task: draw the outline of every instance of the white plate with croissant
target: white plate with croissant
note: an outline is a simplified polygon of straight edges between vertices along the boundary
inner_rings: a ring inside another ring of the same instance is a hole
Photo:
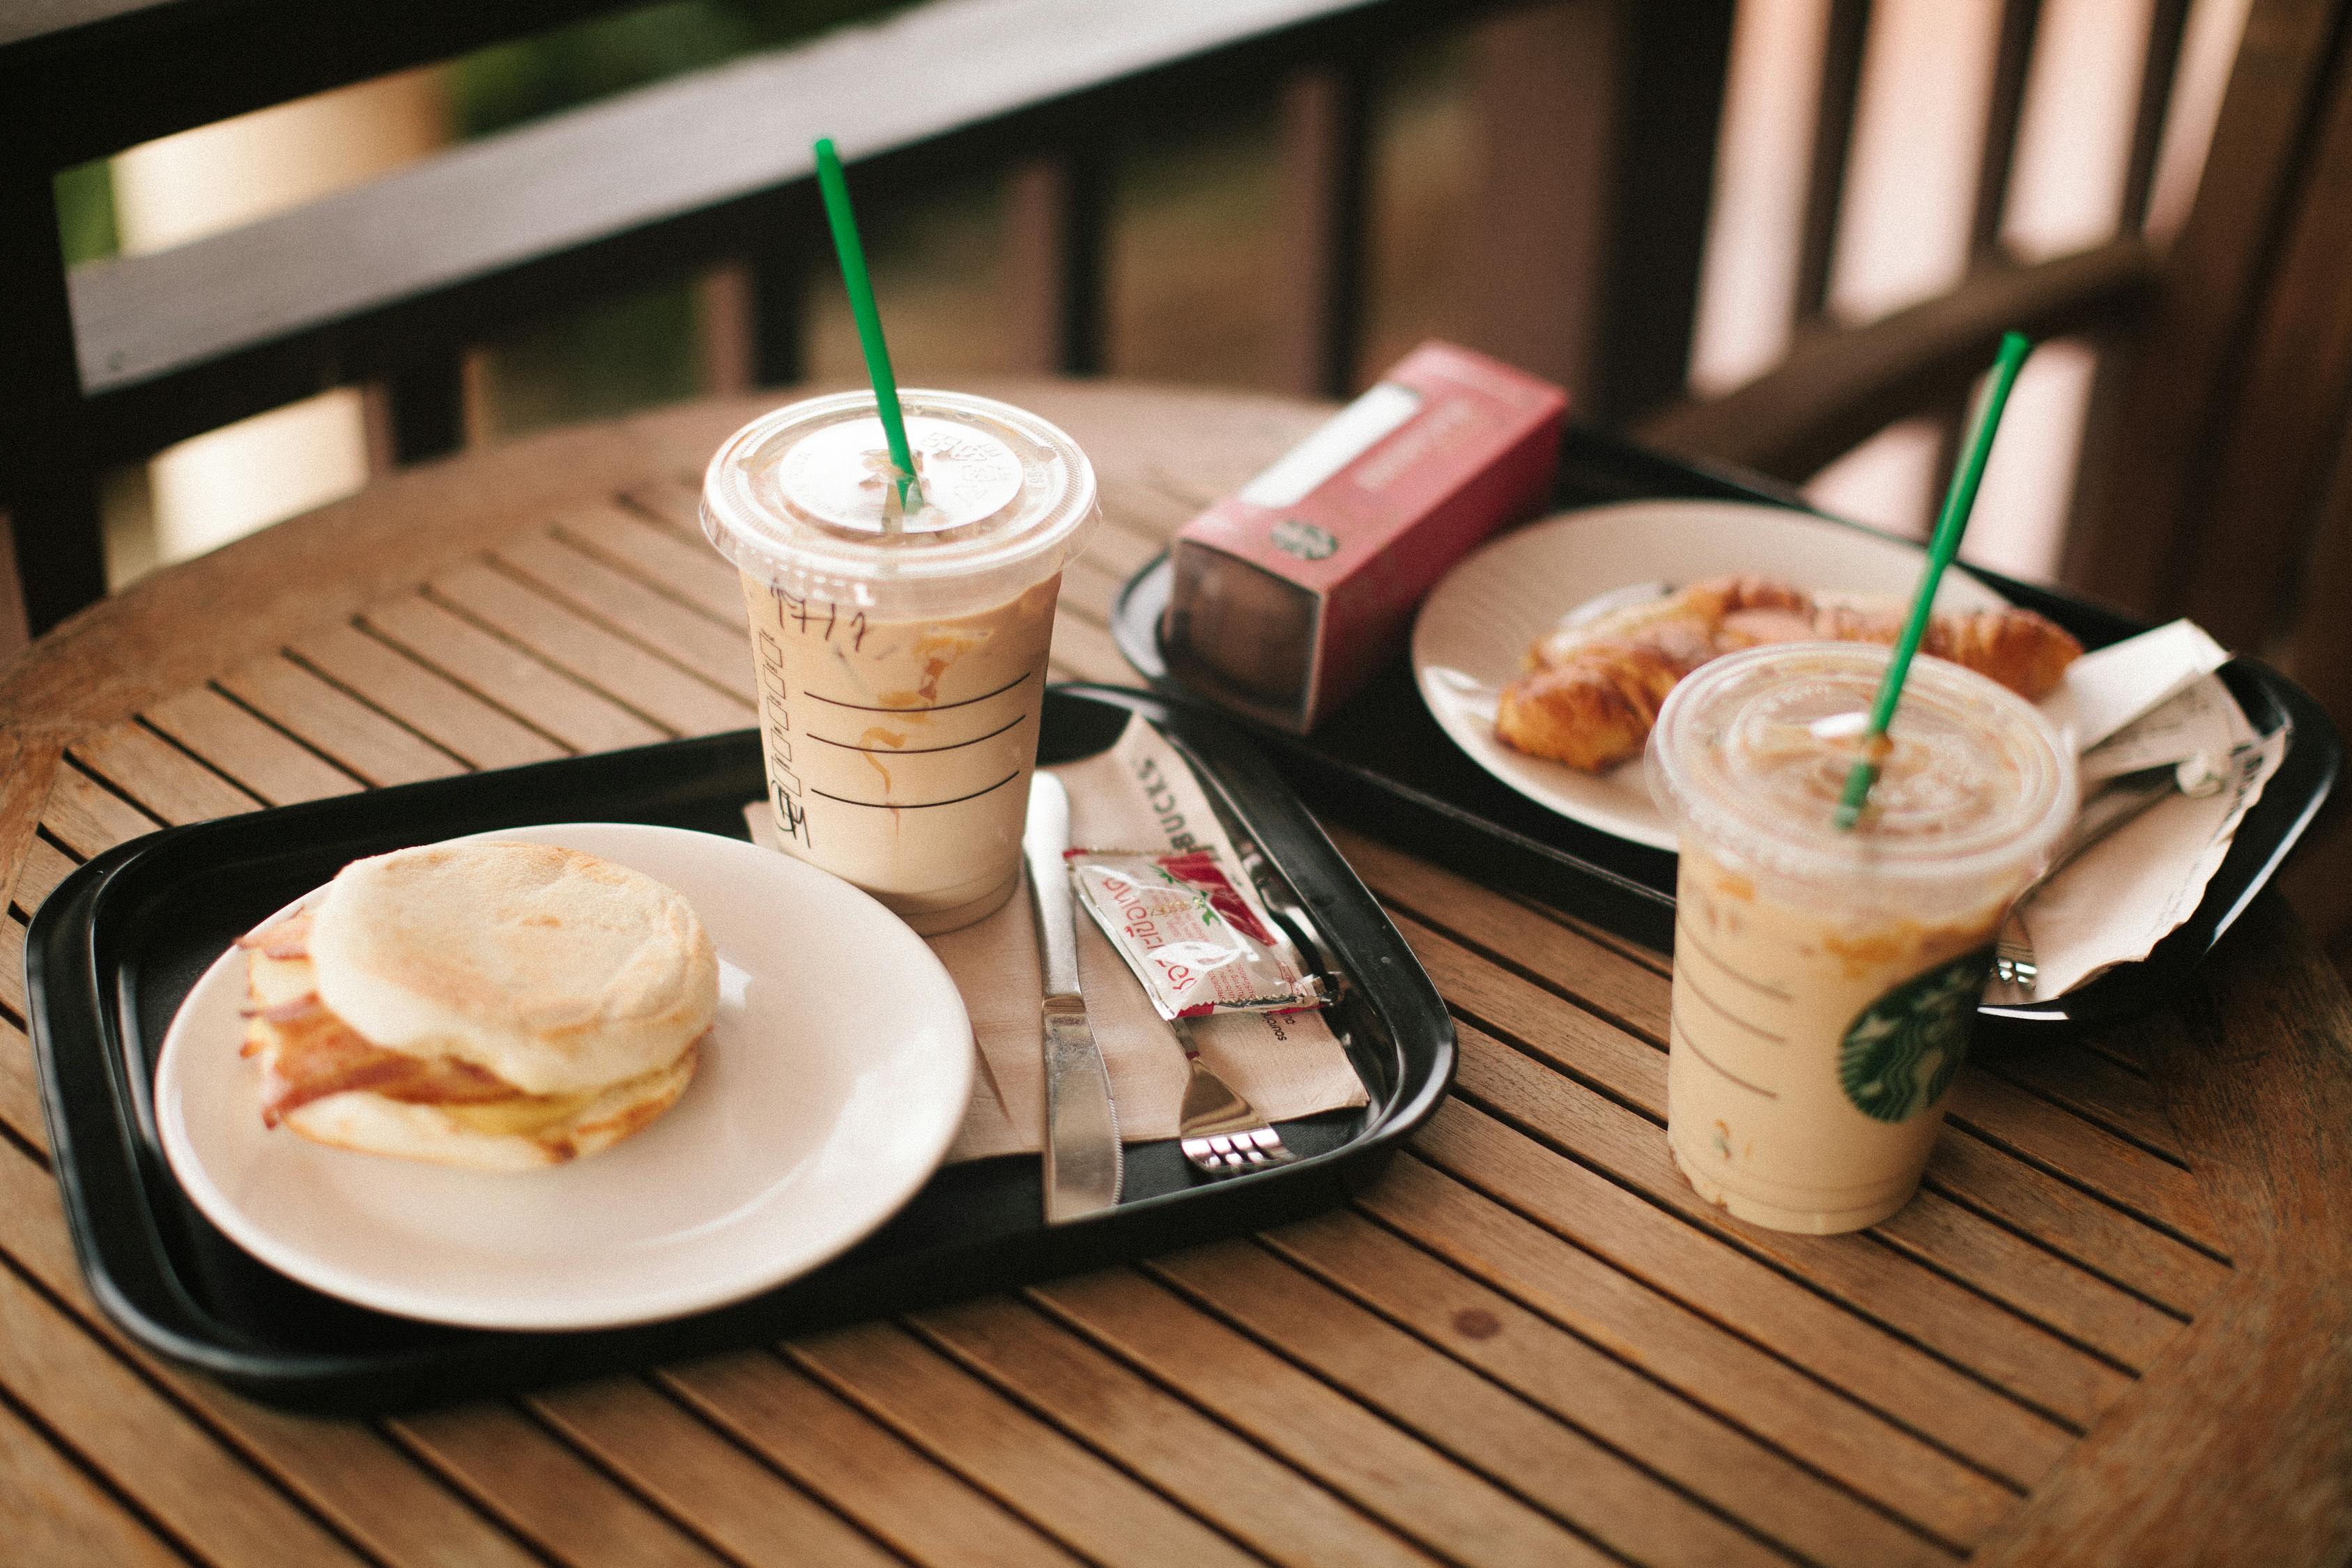
[[[1761,642],[1828,638],[1892,642],[1924,561],[1920,545],[1784,508],[1719,501],[1657,500],[1583,509],[1538,521],[1497,539],[1459,563],[1425,599],[1413,629],[1412,657],[1421,693],[1442,727],[1475,762],[1524,795],[1587,825],[1646,846],[1672,851],[1675,837],[1648,795],[1640,763],[1652,719],[1673,683],[1707,658]],[[2036,700],[2053,687],[2080,645],[2051,622],[2018,608],[1964,571],[1945,574],[1924,651],[1957,659]]]

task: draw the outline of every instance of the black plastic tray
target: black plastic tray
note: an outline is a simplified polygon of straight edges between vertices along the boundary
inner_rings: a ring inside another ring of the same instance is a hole
[[[1673,949],[1675,856],[1580,824],[1525,797],[1482,769],[1444,734],[1421,697],[1402,649],[1370,682],[1305,739],[1240,718],[1315,807],[1475,878],[1535,898],[1664,952]],[[2340,740],[2326,714],[2302,689],[2265,666],[2241,657],[2219,672],[2259,732],[2291,728],[2287,752],[2191,916],[2138,963],[2118,966],[2060,999],[2021,1006],[1986,1007],[1987,1014],[2028,1023],[2092,1022],[2123,1016],[2153,1004],[2195,967],[2276,870],[2327,795],[2342,763]],[[1554,503],[1561,508],[1661,498],[1729,500],[1810,510],[1795,493],[1755,479],[1687,465],[1596,431],[1571,426],[1564,433]],[[1157,690],[1181,694],[1158,639],[1171,574],[1165,554],[1146,564],[1121,592],[1111,626],[1121,651]],[[1978,569],[1964,567],[2013,602],[2048,616],[2095,648],[2145,629],[2144,625],[2096,603]]]
[[[1069,686],[1048,691],[1040,739],[1045,762],[1067,762],[1108,748],[1134,712],[1154,722],[1192,762],[1220,805],[1312,919],[1320,956],[1341,979],[1331,1018],[1369,1091],[1370,1107],[1282,1123],[1297,1163],[1215,1184],[1194,1178],[1172,1142],[1129,1148],[1125,1201],[1111,1214],[1050,1230],[1044,1226],[1039,1158],[1013,1155],[942,1169],[887,1226],[827,1267],[753,1299],[691,1317],[611,1331],[521,1334],[448,1328],[380,1314],[315,1292],[269,1269],[226,1240],[187,1201],[165,1165],[151,1110],[151,1080],[165,1027],[195,979],[241,932],[357,857],[443,837],[536,823],[620,819],[746,837],[740,807],[763,794],[757,733],[741,732],[366,793],[159,832],[100,856],[66,880],[34,919],[25,950],[32,1026],[57,1174],[81,1264],[101,1308],[141,1343],[276,1404],[346,1412],[411,1407],[691,1355],[1004,1289],[1056,1274],[1279,1224],[1339,1204],[1370,1180],[1451,1085],[1455,1037],[1442,1002],[1403,941],[1284,782],[1219,715],[1131,690]]]

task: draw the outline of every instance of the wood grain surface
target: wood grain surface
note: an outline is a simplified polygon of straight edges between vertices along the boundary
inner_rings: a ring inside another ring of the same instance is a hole
[[[2352,1541],[2352,1293],[2345,1290],[2352,1004],[2275,897],[2263,899],[2176,1005],[2112,1030],[1991,1044],[1968,1069],[1919,1200],[1867,1233],[1825,1239],[1756,1231],[1698,1202],[1665,1158],[1665,960],[1335,824],[1335,839],[1393,916],[1455,1014],[1463,1048],[1456,1092],[1385,1177],[1348,1207],[1279,1231],[761,1350],[390,1421],[324,1421],[268,1410],[150,1355],[112,1327],[84,1290],[48,1171],[19,973],[25,921],[77,863],[157,826],[369,787],[746,725],[753,710],[733,574],[696,532],[694,477],[709,449],[766,399],[699,404],[418,468],[97,605],[0,672],[0,847],[11,889],[0,942],[0,1521],[54,1560],[224,1563],[1815,1563],[2338,1562]],[[1275,398],[1043,382],[992,388],[1066,425],[1100,467],[1108,517],[1066,582],[1054,666],[1064,678],[1128,680],[1106,626],[1111,595],[1178,523],[1310,429],[1320,410]]]

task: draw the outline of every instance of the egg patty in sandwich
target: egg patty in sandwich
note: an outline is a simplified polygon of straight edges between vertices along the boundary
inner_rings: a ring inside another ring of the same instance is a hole
[[[263,1119],[326,1144],[484,1169],[514,1170],[557,1163],[608,1147],[649,1124],[678,1099],[692,1077],[716,1014],[719,970],[711,941],[687,900],[656,879],[580,851],[531,843],[481,841],[427,846],[352,863],[310,908],[243,938],[250,969],[245,1055],[260,1058]]]

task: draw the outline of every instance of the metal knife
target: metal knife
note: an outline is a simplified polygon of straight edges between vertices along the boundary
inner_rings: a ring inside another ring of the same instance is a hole
[[[1033,780],[1024,841],[1042,958],[1045,1105],[1045,1213],[1048,1225],[1066,1223],[1117,1205],[1123,1180],[1123,1153],[1107,1066],[1092,1036],[1079,980],[1076,903],[1064,854],[1071,845],[1067,791],[1056,777],[1041,772]]]

